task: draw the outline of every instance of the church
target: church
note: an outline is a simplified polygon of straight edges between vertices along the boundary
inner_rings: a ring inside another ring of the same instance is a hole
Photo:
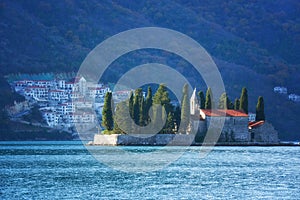
[[[256,125],[249,125],[249,121],[248,114],[241,111],[228,109],[217,109],[213,110],[209,109],[200,109],[199,102],[197,97],[196,90],[195,88],[190,99],[191,126],[192,132],[196,133],[201,136],[205,136],[208,130],[216,130],[222,128],[220,136],[217,142],[244,143],[271,143],[273,144],[278,143],[278,134],[276,130],[269,124],[262,121]],[[269,130],[264,130],[266,126]],[[224,126],[222,127],[222,122],[224,122]]]

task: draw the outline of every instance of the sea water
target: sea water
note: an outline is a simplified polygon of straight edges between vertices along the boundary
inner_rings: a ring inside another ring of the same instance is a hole
[[[287,199],[300,199],[300,147],[216,147],[204,158],[199,157],[199,147],[190,147],[186,149],[184,154],[177,160],[157,171],[141,173],[119,171],[98,161],[85,147],[81,142],[0,142],[0,199]],[[155,151],[154,147],[133,147],[123,147],[123,150],[138,153]],[[112,155],[118,147],[99,147],[102,153],[108,152]],[[167,147],[168,151],[175,154],[186,147]]]

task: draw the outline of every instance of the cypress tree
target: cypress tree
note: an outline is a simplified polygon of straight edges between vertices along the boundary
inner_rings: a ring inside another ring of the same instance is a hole
[[[168,134],[173,133],[174,123],[174,117],[172,113],[170,112],[167,117],[167,120],[165,126],[163,130],[163,133],[167,133]]]
[[[143,97],[143,95],[140,101],[140,111],[139,120],[139,124],[140,126],[144,126],[146,123],[146,119],[147,119],[146,117],[148,116],[146,110],[145,105],[145,101]]]
[[[239,110],[240,106],[240,100],[237,98],[236,97],[234,104],[234,110]]]
[[[157,124],[157,122],[166,120],[169,113],[170,111],[171,113],[172,105],[170,104],[170,100],[168,92],[165,85],[161,83],[158,89],[153,97],[153,102],[154,120],[154,124]],[[159,105],[163,106],[166,112],[166,117],[162,111],[162,108],[160,108],[156,105]],[[161,130],[162,133],[165,130]]]
[[[226,93],[223,93],[220,98],[219,101],[219,103],[218,108],[221,109],[227,109],[228,107],[227,103],[228,105],[228,98]]]
[[[208,88],[206,93],[205,108],[206,109],[212,109],[212,97],[213,99],[212,94],[211,88]]]
[[[132,91],[131,90],[129,101],[129,110],[130,116],[133,120],[134,117],[133,116],[133,110],[134,96]]]
[[[143,110],[141,110],[141,106],[143,98],[142,94],[142,90],[143,89],[139,88],[135,90],[133,105],[133,116],[134,122],[138,125],[140,125],[140,119],[143,117],[141,117]]]
[[[177,130],[176,130],[177,132],[179,125],[180,127],[181,113],[180,106],[176,106],[175,108],[174,115],[174,120],[177,126]]]
[[[181,119],[180,126],[181,132],[187,132],[188,127],[190,122],[190,104],[188,92],[188,84],[185,84],[183,88],[183,98],[181,104]]]
[[[125,134],[130,131],[131,131],[131,122],[132,120],[125,108],[129,106],[129,101],[127,100],[128,101],[123,101],[117,104],[116,109],[116,111],[114,117],[114,133],[120,134],[121,133]]]
[[[241,96],[240,99],[240,105],[239,110],[243,111],[244,113],[248,114],[248,98],[247,89],[244,87],[242,90]]]
[[[112,94],[111,92],[107,92],[105,96],[103,109],[102,112],[102,125],[106,130],[111,131],[113,128],[113,124],[114,124],[113,120],[113,116],[112,107],[113,109],[112,102]]]
[[[265,120],[264,105],[264,100],[262,96],[259,96],[258,101],[256,107],[256,121],[258,121]]]
[[[228,99],[228,103],[229,101],[228,105],[228,109],[234,109],[234,105],[233,102]]]
[[[149,110],[151,107],[153,102],[152,97],[152,90],[150,86],[149,85],[146,98],[145,103],[145,116],[146,124],[148,123],[150,119],[149,116]]]
[[[204,109],[205,107],[205,100],[204,93],[201,91],[198,92],[199,99],[200,103],[199,101],[200,105],[200,109]]]

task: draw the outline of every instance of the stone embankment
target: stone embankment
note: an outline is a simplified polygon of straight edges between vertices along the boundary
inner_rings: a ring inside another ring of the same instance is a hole
[[[195,135],[179,134],[158,134],[154,135],[144,134],[134,134],[130,135],[118,134],[107,135],[99,134],[95,134],[93,142],[90,142],[89,145],[108,145],[113,146],[122,145],[126,146],[133,145],[138,145],[159,146],[169,145],[172,146],[189,146],[195,144],[194,141]]]

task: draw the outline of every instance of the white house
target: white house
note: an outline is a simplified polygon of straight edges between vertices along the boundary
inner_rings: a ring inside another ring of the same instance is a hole
[[[296,102],[300,102],[300,95],[292,94],[291,94],[288,96],[289,100]]]
[[[278,86],[274,87],[274,92],[276,93],[283,94],[287,94],[287,88],[285,87]]]
[[[256,121],[256,114],[254,113],[248,113],[248,120],[249,122],[253,122]]]
[[[33,81],[33,83],[34,86],[43,87],[50,88],[54,86],[54,82],[53,81],[43,80],[37,80]]]
[[[84,95],[86,94],[87,86],[87,82],[85,78],[81,76],[78,76],[76,77],[70,81],[74,83],[75,87],[78,87],[79,94],[80,92],[83,96]]]
[[[69,99],[69,97],[65,90],[50,90],[48,93],[48,99],[54,101],[65,101]]]
[[[130,97],[130,93],[134,91],[132,90],[122,90],[118,91],[114,91],[112,94],[113,99],[115,102],[116,103],[123,101],[129,98]],[[145,99],[145,92],[143,92],[143,95]]]
[[[85,113],[70,113],[65,116],[65,118],[67,122],[67,123],[72,124],[79,123],[77,124],[88,123],[94,123],[95,119],[95,116],[91,113],[83,112]]]
[[[57,107],[56,112],[61,115],[69,114],[70,113],[74,113],[75,111],[75,105],[71,102],[67,102],[62,104],[57,105]]]
[[[27,97],[32,98],[37,100],[40,99],[44,99],[48,97],[48,93],[49,89],[45,87],[31,86],[30,86],[26,88],[24,94]]]
[[[92,108],[93,106],[93,102],[91,101],[86,100],[82,99],[78,99],[78,100],[73,101],[75,105],[75,106],[77,109]]]
[[[88,87],[88,94],[90,98],[104,98],[105,94],[110,91],[109,87],[102,86],[104,87]]]
[[[65,89],[66,87],[66,81],[62,79],[58,80],[56,80],[57,84],[57,88],[60,89]]]
[[[74,85],[74,82],[67,82],[66,81],[64,90],[67,90],[65,91],[69,93],[76,92],[78,91],[78,87],[75,83]]]
[[[60,116],[57,113],[49,111],[44,111],[43,113],[43,117],[48,125],[48,126],[53,127],[57,126],[59,124],[59,120]]]

